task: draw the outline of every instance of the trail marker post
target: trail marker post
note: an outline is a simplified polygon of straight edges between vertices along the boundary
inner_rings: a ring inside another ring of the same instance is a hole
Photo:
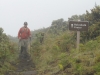
[[[89,23],[88,21],[69,21],[69,30],[76,31],[77,31],[77,44],[76,42],[77,46],[77,49],[79,49],[80,37],[80,31],[88,31],[88,27]]]

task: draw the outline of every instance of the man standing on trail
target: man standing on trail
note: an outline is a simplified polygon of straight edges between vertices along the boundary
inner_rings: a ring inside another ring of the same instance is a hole
[[[28,40],[31,39],[31,33],[29,28],[27,27],[28,23],[26,22],[24,22],[24,26],[20,28],[19,32],[18,33],[18,37],[21,47],[20,45],[21,48],[19,57],[21,58],[25,58],[29,56],[28,51],[28,42],[29,44]]]

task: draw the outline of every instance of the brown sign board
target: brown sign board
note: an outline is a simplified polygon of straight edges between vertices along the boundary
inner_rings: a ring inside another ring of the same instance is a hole
[[[89,23],[88,21],[69,21],[69,30],[76,31],[88,31],[88,27]]]

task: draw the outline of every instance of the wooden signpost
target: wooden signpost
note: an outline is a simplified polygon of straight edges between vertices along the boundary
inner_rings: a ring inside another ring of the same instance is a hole
[[[76,31],[77,31],[77,49],[79,49],[80,37],[80,31],[88,31],[88,27],[89,23],[88,21],[69,21],[69,30]]]

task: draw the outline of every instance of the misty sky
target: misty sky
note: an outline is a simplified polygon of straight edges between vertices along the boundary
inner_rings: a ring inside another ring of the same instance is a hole
[[[95,1],[97,5],[100,5],[100,0],[0,0],[0,28],[1,26],[4,30],[4,31],[8,36],[8,34],[12,36],[17,36],[18,32],[21,26],[22,28],[24,21],[27,21],[28,23],[28,28],[29,26],[30,30],[35,31],[33,30],[39,29],[45,27],[45,28],[51,26],[52,21],[55,20],[62,18],[66,21],[69,20],[67,19],[73,15],[77,15],[75,14],[80,15],[86,13],[86,10],[90,11],[90,9],[92,9],[95,5]]]

